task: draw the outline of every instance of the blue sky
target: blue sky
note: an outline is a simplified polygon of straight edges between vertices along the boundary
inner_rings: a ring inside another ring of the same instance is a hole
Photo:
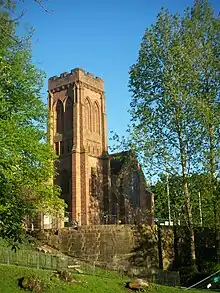
[[[97,0],[93,1],[89,0],[80,1],[70,0],[45,0],[45,6],[50,10],[54,10],[54,13],[46,13],[32,0],[27,0],[21,5],[27,9],[21,21],[22,28],[26,28],[30,23],[35,29],[35,34],[33,40],[33,61],[37,66],[45,71],[48,78],[54,75],[69,71],[73,68],[79,67],[100,77],[104,78],[105,84],[108,125],[108,131],[112,130],[121,135],[125,135],[129,117],[128,110],[131,96],[128,90],[129,68],[137,60],[138,52],[145,29],[155,22],[157,15],[162,7],[168,8],[169,12],[178,12],[181,14],[187,6],[192,6],[194,0]],[[219,12],[220,4],[219,0],[212,0],[211,3],[214,9]],[[47,80],[45,80],[45,84],[43,89],[44,97],[44,101],[46,101]]]

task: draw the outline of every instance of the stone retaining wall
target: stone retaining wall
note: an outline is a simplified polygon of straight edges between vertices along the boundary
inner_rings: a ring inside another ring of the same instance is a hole
[[[189,255],[189,244],[186,236],[184,236],[184,227],[178,228],[177,235],[174,240],[174,231],[172,227],[161,227],[144,225],[140,227],[127,225],[97,225],[95,226],[81,226],[76,229],[72,228],[64,228],[57,231],[45,230],[38,233],[37,238],[41,240],[45,243],[53,247],[70,256],[100,264],[109,268],[116,269],[130,270],[133,268],[143,270],[149,270],[153,271],[158,269],[169,270],[178,269],[180,266],[187,265],[187,258]],[[203,241],[198,241],[201,237],[207,235],[207,230],[199,231],[195,233],[196,238],[197,256],[198,260],[202,260],[207,253],[212,261],[213,256],[213,245],[210,236],[208,244],[202,245]],[[202,246],[202,250],[199,248]]]

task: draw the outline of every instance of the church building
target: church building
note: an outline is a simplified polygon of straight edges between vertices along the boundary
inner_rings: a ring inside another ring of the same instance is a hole
[[[121,223],[130,223],[134,217],[131,215],[139,211],[147,211],[150,216],[150,222],[153,222],[153,194],[147,190],[146,180],[143,173],[136,159],[134,160],[136,168],[125,167],[128,158],[135,157],[130,152],[126,152],[118,154],[108,154],[106,116],[106,104],[103,79],[86,72],[80,68],[76,68],[69,73],[63,73],[59,76],[51,77],[48,81],[48,91],[49,122],[50,142],[53,146],[58,158],[56,162],[58,176],[54,179],[54,183],[60,186],[62,191],[62,197],[65,201],[68,207],[68,212],[72,221],[75,221],[83,225]]]

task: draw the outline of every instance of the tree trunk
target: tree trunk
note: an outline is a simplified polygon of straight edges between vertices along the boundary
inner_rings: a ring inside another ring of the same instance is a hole
[[[163,270],[163,257],[162,244],[161,229],[160,225],[158,225],[158,248],[159,264],[159,269]]]
[[[189,193],[187,176],[186,159],[186,152],[182,137],[182,134],[180,126],[178,124],[178,135],[180,151],[181,166],[182,172],[182,177],[183,189],[185,200],[186,214],[188,230],[189,234],[190,250],[190,254],[191,264],[192,266],[196,265],[195,243],[194,231],[192,213],[190,198],[190,194]]]
[[[186,207],[188,226],[189,233],[190,247],[191,261],[191,265],[195,265],[196,263],[195,244],[194,230],[193,223],[192,213],[190,199],[188,187],[187,179],[185,171],[184,172],[184,168],[182,173],[183,179],[183,187],[185,198]]]
[[[174,265],[173,270],[177,270],[178,269],[180,265],[179,263],[179,259],[178,242],[179,242],[177,228],[177,220],[176,213],[174,210],[174,223],[173,227],[174,239]]]
[[[218,193],[216,189],[215,170],[215,162],[214,147],[214,143],[213,139],[214,135],[213,130],[213,126],[210,122],[209,124],[209,161],[210,165],[211,185],[212,185],[211,188],[212,196],[214,200],[214,218],[215,224],[216,250],[216,260],[219,265],[220,261],[220,223],[219,204],[219,198]]]

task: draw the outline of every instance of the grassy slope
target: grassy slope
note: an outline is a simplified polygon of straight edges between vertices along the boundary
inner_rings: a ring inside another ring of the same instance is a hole
[[[116,293],[131,292],[123,287],[124,282],[121,278],[114,275],[108,277],[108,278],[89,275],[75,275],[75,278],[82,281],[82,283],[72,284],[66,284],[56,279],[50,280],[52,273],[51,271],[33,269],[21,267],[2,265],[0,265],[0,292],[5,293],[21,293],[22,291],[18,288],[17,281],[20,278],[26,276],[38,276],[44,283],[48,285],[48,289],[43,292],[48,293],[68,293],[72,292],[77,293]],[[184,293],[185,290],[162,286],[152,285],[150,289],[146,292],[155,293]],[[190,291],[190,290],[186,292],[195,292],[200,293],[205,291]]]

